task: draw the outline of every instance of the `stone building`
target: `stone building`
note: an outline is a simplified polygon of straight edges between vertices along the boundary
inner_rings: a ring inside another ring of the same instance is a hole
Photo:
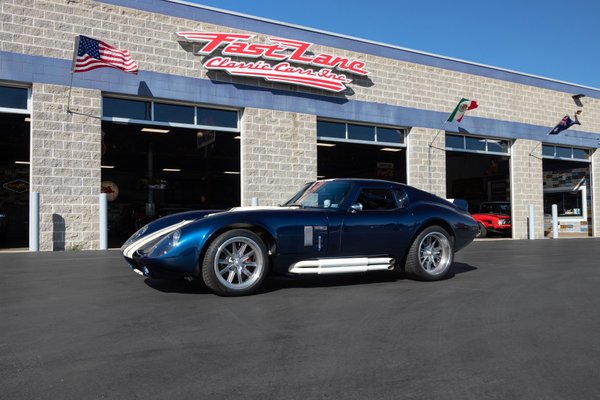
[[[262,205],[276,205],[286,200],[304,183],[320,178],[345,177],[381,178],[403,182],[449,198],[466,198],[472,210],[489,201],[511,204],[512,238],[527,239],[528,208],[533,205],[536,237],[541,238],[547,230],[544,221],[551,204],[559,204],[561,235],[600,235],[600,90],[355,38],[172,0],[135,1],[131,0],[2,0],[0,6],[0,209],[9,223],[3,247],[28,246],[29,193],[40,193],[40,250],[96,249],[99,245],[99,192],[109,193],[109,242],[115,247],[144,222],[161,215],[191,208],[221,208],[251,204],[254,198]],[[80,34],[129,51],[139,68],[137,75],[106,67],[82,73],[72,73],[74,45]],[[468,112],[460,123],[446,119],[461,98],[474,99],[480,106]],[[567,113],[572,116],[581,109],[580,123],[557,135],[547,134]]]

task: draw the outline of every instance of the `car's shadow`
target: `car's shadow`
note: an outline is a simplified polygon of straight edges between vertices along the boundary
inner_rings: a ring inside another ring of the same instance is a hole
[[[271,276],[265,282],[255,293],[256,294],[273,292],[285,289],[304,288],[335,287],[376,284],[408,280],[411,279],[386,271],[374,271],[369,273],[355,274],[330,275],[290,277],[280,276]],[[212,291],[205,286],[201,281],[165,280],[146,278],[144,282],[150,287],[158,291],[166,293],[193,294],[212,294]],[[477,268],[468,264],[462,263],[454,263],[450,273],[444,280],[453,279],[456,275],[477,270]]]

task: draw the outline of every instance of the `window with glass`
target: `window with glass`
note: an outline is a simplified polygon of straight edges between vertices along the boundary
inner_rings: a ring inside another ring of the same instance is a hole
[[[354,140],[365,141],[375,141],[375,126],[370,126],[360,125],[348,124],[348,139]]]
[[[28,108],[28,89],[26,88],[4,86],[0,86],[0,108],[20,109],[27,110]]]
[[[583,161],[589,161],[590,155],[590,151],[587,149],[565,146],[560,146],[544,144],[542,147],[542,153],[543,157],[548,158],[568,159],[572,160]]]
[[[364,211],[375,210],[392,210],[398,208],[395,198],[392,191],[388,189],[380,189],[374,188],[372,189],[362,189],[358,197],[357,202],[361,204]]]
[[[496,139],[477,137],[456,134],[446,133],[445,138],[445,145],[447,150],[484,153],[505,154],[509,154],[510,142],[507,140]]]
[[[117,98],[111,98],[103,97],[103,116],[106,117],[135,119],[138,120],[151,120],[151,103],[152,102]]]
[[[354,142],[359,142],[373,144],[379,143],[397,147],[404,146],[406,133],[406,128],[385,127],[381,126],[340,122],[317,120],[317,135],[319,139],[328,140],[346,140]]]
[[[401,144],[403,144],[404,140],[404,129],[399,129],[380,127],[376,127],[376,134],[377,136],[376,141],[379,142]]]
[[[194,107],[190,106],[177,105],[173,104],[154,103],[154,121],[173,122],[190,124],[194,124]]]
[[[548,214],[552,214],[552,205],[556,203],[558,210],[558,217],[583,217],[586,205],[583,191],[579,190],[575,191],[569,190],[564,190],[566,191],[548,192],[544,193],[544,213]]]
[[[238,128],[238,112],[231,110],[223,110],[207,108],[197,107],[197,125],[217,126],[231,128]]]
[[[234,131],[238,131],[238,110],[233,110],[215,109],[190,105],[158,102],[143,100],[107,97],[103,97],[103,120],[124,119],[142,121],[156,122],[156,125],[176,124],[189,125],[190,127],[203,126],[208,126],[223,130]]]
[[[283,205],[289,207],[316,208],[337,209],[341,207],[351,189],[351,183],[344,181],[317,181],[306,185],[288,201]]]

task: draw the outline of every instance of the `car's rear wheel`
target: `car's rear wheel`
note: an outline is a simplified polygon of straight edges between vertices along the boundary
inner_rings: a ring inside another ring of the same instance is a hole
[[[202,277],[205,284],[217,294],[225,296],[237,296],[249,294],[256,290],[263,282],[267,274],[268,264],[267,250],[259,236],[248,230],[238,229],[225,232],[218,236],[209,246],[205,254],[202,264]]]
[[[488,232],[485,226],[481,223],[479,223],[479,230],[476,236],[476,238],[484,238],[486,237]]]
[[[429,281],[438,280],[444,278],[448,273],[453,260],[454,252],[450,236],[447,231],[438,226],[430,226],[421,232],[413,242],[407,256],[405,264],[405,271],[409,274],[416,278]]]

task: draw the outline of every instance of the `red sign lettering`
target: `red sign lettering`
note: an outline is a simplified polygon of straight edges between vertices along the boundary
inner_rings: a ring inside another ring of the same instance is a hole
[[[202,43],[202,47],[194,51],[199,55],[209,55],[220,49],[221,56],[216,56],[209,59],[204,63],[204,67],[210,70],[222,70],[231,75],[260,77],[270,81],[288,83],[339,92],[346,89],[345,85],[351,82],[345,73],[367,76],[369,73],[364,62],[341,57],[326,53],[314,54],[310,51],[312,44],[307,42],[273,37],[267,39],[273,44],[260,44],[247,42],[256,35],[206,32],[176,32],[182,40],[197,43]],[[232,61],[231,57],[242,57],[256,59],[261,58],[272,61],[279,61],[273,65],[261,60],[246,62]],[[306,68],[292,65],[299,64],[309,66]],[[321,68],[315,71],[310,67]]]

